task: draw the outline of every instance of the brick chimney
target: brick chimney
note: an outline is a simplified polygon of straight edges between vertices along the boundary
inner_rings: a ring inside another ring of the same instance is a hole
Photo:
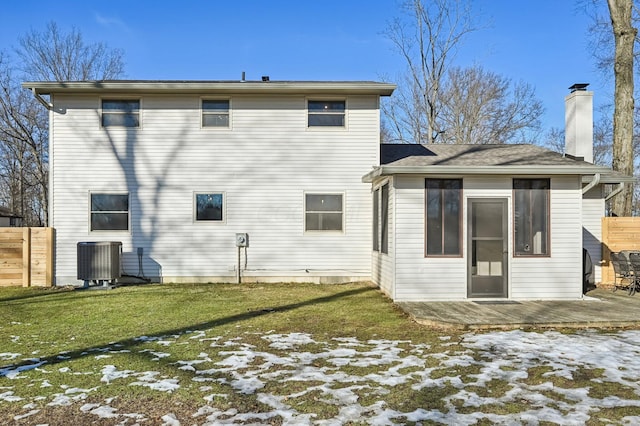
[[[593,163],[593,92],[585,90],[589,84],[581,83],[577,83],[568,88],[572,91],[565,98],[565,155],[568,157]]]

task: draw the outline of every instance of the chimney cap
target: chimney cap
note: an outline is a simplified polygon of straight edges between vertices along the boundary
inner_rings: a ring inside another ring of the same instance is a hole
[[[571,93],[578,91],[586,91],[586,89],[589,84],[590,83],[576,83],[569,87],[569,88],[571,91]]]

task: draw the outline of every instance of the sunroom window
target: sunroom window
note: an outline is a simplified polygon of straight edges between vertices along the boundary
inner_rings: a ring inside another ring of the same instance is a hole
[[[426,256],[461,256],[461,249],[462,179],[426,179],[425,183],[426,189]]]
[[[550,179],[513,179],[514,199],[514,248],[516,256],[549,256],[549,201]]]

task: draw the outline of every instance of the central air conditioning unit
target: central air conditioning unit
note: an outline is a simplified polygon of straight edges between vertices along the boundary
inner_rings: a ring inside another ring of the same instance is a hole
[[[85,287],[87,287],[89,282],[113,281],[121,277],[121,264],[122,242],[79,242],[77,245],[77,279],[85,281]]]

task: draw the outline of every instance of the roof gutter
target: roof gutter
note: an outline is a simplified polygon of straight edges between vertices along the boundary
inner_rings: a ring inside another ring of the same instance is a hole
[[[363,81],[272,81],[265,82],[245,81],[182,81],[178,80],[166,81],[140,80],[142,81],[111,80],[113,81],[82,81],[60,82],[55,81],[23,82],[22,87],[34,90],[41,94],[64,93],[203,93],[217,93],[262,94],[268,93],[285,94],[322,94],[369,95],[390,96],[396,88],[395,84]]]
[[[609,201],[609,200],[617,195],[623,191],[624,187],[624,182],[620,182],[616,187],[616,189],[614,190],[605,197],[605,202]]]
[[[53,108],[53,104],[49,102],[40,95],[37,91],[35,87],[32,87],[31,90],[33,94],[37,101],[47,108],[48,110],[52,110]]]
[[[586,186],[582,189],[582,194],[584,195],[600,183],[601,178],[601,174],[600,173],[596,173],[593,180]]]
[[[364,176],[361,180],[365,183],[371,183],[381,176],[394,175],[420,175],[429,174],[434,175],[438,174],[443,175],[589,175],[596,174],[598,181],[601,173],[605,173],[608,169],[600,167],[591,167],[585,170],[581,170],[573,167],[553,166],[539,166],[521,165],[511,166],[505,165],[469,167],[467,166],[444,166],[433,165],[429,166],[378,166]],[[588,185],[592,186],[592,182]]]

